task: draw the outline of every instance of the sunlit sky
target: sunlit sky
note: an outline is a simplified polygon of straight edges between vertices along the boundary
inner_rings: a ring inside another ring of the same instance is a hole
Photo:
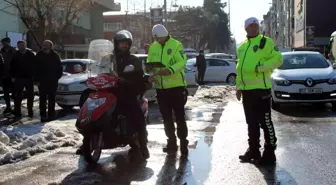
[[[236,39],[237,43],[239,43],[245,40],[244,20],[252,16],[262,20],[263,15],[266,14],[269,9],[272,0],[231,0],[231,31]],[[146,8],[148,11],[150,7],[157,7],[163,5],[164,0],[128,0],[128,11],[132,12],[137,11],[144,11],[144,1],[146,1]],[[170,5],[173,3],[179,5],[202,6],[204,0],[167,0],[168,7],[168,11],[171,10],[173,11],[175,9]],[[121,3],[121,11],[127,11],[127,0],[115,0],[115,2]],[[228,0],[222,0],[222,2],[226,2]],[[228,12],[228,8],[226,8],[225,11]]]

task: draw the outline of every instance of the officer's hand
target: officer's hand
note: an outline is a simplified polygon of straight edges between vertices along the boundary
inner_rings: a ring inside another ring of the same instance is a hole
[[[242,94],[241,90],[236,90],[236,96],[239,102],[241,99]]]
[[[157,80],[153,77],[155,76],[151,76],[148,78],[148,82],[151,83],[155,82]]]
[[[171,75],[171,71],[168,69],[163,69],[159,71],[158,74],[158,75],[163,76],[167,76]]]

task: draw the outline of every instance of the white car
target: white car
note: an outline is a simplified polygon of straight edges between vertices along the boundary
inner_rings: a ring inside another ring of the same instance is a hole
[[[236,56],[234,55],[223,53],[208,53],[206,54],[205,55],[205,56],[210,58],[225,59],[236,59]]]
[[[223,82],[231,84],[235,84],[237,72],[236,74],[236,64],[227,60],[205,57],[207,68],[206,66],[206,70],[204,78],[204,82]],[[197,71],[196,62],[196,58],[192,59],[187,60],[187,67]],[[196,77],[197,79],[198,72],[196,72]]]
[[[272,86],[272,108],[275,109],[279,108],[279,105],[283,103],[332,103],[334,108],[336,105],[336,73],[333,66],[324,57],[324,56],[317,52],[305,51],[300,51],[296,52],[286,52],[282,53],[284,58],[284,64],[273,72],[271,76]]]
[[[89,76],[89,72],[87,71],[87,67],[91,61],[88,59],[70,59],[62,61],[63,69],[70,73],[74,71],[74,67],[79,64],[83,66],[83,72],[75,74],[64,76],[60,79],[58,85],[58,89],[56,97],[56,102],[60,107],[69,109],[75,106],[80,106],[83,102],[81,98],[82,93],[87,89],[86,82]],[[187,82],[190,87],[196,86],[195,79],[195,71],[194,71],[186,67],[186,78]],[[150,101],[156,101],[156,89],[151,89],[145,93],[145,97]],[[144,67],[145,61],[146,63],[147,56],[146,54],[135,54],[142,62]]]

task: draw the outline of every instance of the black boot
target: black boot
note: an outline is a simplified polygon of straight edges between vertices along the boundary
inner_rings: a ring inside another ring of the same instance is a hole
[[[168,139],[167,142],[167,146],[163,148],[163,152],[169,154],[167,155],[172,155],[176,154],[178,146],[177,148],[176,138],[175,140],[171,139]]]
[[[143,158],[143,159],[147,159],[151,157],[150,156],[149,150],[147,146],[148,142],[148,137],[147,139],[148,133],[146,129],[145,127],[143,130],[139,132],[139,139],[140,151]]]
[[[240,155],[239,158],[241,161],[242,162],[258,162],[260,160],[261,156],[259,149],[253,149],[253,150],[249,148],[245,153],[244,155]]]
[[[262,156],[258,163],[260,165],[274,165],[276,162],[275,150],[273,149],[267,149],[267,147],[264,151]]]
[[[83,146],[82,144],[78,150],[77,148],[76,155],[82,155],[83,154],[82,150]]]
[[[188,156],[188,146],[189,142],[186,138],[185,140],[180,140],[180,151],[182,156]]]

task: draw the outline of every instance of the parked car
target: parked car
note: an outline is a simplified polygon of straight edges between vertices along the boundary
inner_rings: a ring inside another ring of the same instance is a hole
[[[209,54],[205,54],[205,56],[210,58],[225,59],[236,59],[236,56],[234,55],[223,53],[207,53]]]
[[[275,109],[279,108],[280,104],[287,103],[332,103],[334,108],[336,105],[336,73],[333,66],[327,61],[323,55],[318,52],[306,51],[297,51],[293,52],[283,52],[284,64],[273,72],[271,76],[272,86],[273,84],[272,93],[272,108]]]
[[[90,63],[90,59],[66,59],[61,61],[63,69],[63,73],[64,72],[72,74],[75,74],[85,72],[87,71],[88,65]],[[80,65],[82,68],[82,72],[76,72],[76,65]]]
[[[64,67],[62,68],[69,72],[73,71],[74,66],[77,64],[83,64],[83,68],[84,68],[83,72],[75,74],[64,76],[60,79],[58,85],[58,89],[56,97],[56,102],[60,107],[68,109],[72,108],[75,106],[80,106],[82,102],[81,98],[82,92],[84,92],[87,88],[85,84],[89,76],[89,72],[87,66],[90,65],[90,60],[83,59],[77,60],[79,59],[69,59],[62,61]],[[192,86],[196,86],[195,77],[195,71],[186,68],[186,78],[188,85]],[[145,93],[146,98],[150,101],[156,101],[156,93],[155,89],[151,89]],[[147,54],[135,54],[142,62],[143,68],[147,58]]]
[[[237,63],[228,61],[228,60],[206,57],[206,64],[207,66],[204,78],[204,82],[225,82],[231,84],[235,84],[236,76],[237,75],[236,70],[236,64]],[[196,80],[198,74],[196,64],[196,59],[189,59],[187,62],[187,67],[192,69],[196,71]]]

